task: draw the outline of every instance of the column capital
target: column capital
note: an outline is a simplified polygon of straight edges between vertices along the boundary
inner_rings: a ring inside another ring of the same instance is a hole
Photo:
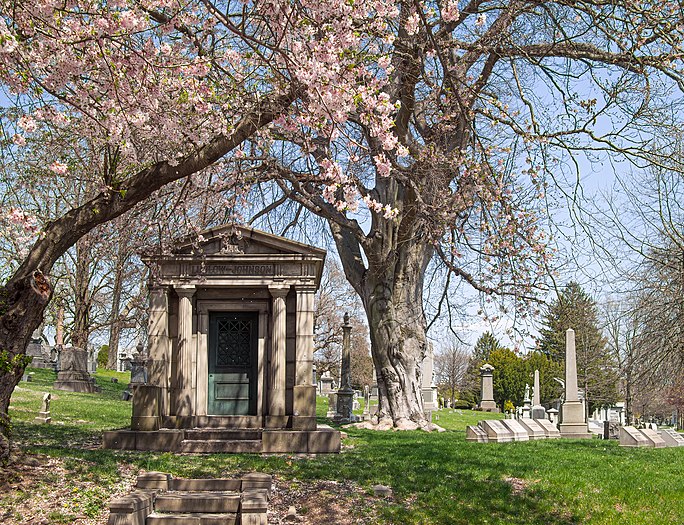
[[[288,285],[269,285],[268,288],[271,296],[275,298],[280,297],[285,298],[289,292],[290,286]]]
[[[179,297],[192,297],[196,290],[196,285],[174,285],[173,287],[175,291]]]
[[[295,285],[295,289],[297,293],[309,293],[313,294],[316,292],[317,288],[314,284],[310,284],[306,283],[308,284],[297,284]]]

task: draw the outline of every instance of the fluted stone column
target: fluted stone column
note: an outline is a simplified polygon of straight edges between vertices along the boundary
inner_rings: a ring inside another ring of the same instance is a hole
[[[193,369],[195,359],[193,359],[192,334],[192,297],[195,292],[195,285],[179,286],[174,287],[179,298],[178,319],[177,369],[177,378],[175,395],[176,401],[176,416],[194,416],[194,392],[192,379],[195,371]]]
[[[565,401],[561,407],[562,419],[559,429],[562,437],[581,438],[590,438],[593,436],[589,432],[584,410],[583,403],[579,400],[577,382],[576,354],[575,343],[575,335],[574,330],[568,329],[566,333],[565,385]]]
[[[314,430],[316,426],[316,390],[313,366],[314,334],[314,298],[315,290],[311,288],[296,288],[296,327],[295,350],[295,382],[293,390],[293,428],[300,430]]]
[[[273,299],[272,318],[273,323],[270,360],[269,379],[268,415],[266,426],[271,427],[283,427],[287,425],[286,404],[286,297],[290,288],[282,287],[268,287]]]
[[[493,373],[494,367],[489,364],[485,364],[480,368],[481,374],[481,401],[479,405],[481,410],[491,412],[499,412],[498,408],[493,398]]]

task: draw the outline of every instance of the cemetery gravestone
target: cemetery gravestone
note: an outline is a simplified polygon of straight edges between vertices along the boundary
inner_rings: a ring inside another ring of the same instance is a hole
[[[650,446],[650,442],[639,430],[632,426],[625,426],[621,428],[620,433],[619,445],[622,447],[643,447]]]
[[[466,441],[471,442],[486,443],[489,441],[487,433],[479,426],[469,425],[466,429]]]
[[[527,431],[530,440],[546,439],[546,434],[544,430],[535,420],[531,419],[522,419],[517,422]]]
[[[503,424],[500,420],[487,420],[479,422],[479,426],[486,432],[489,440],[498,443],[514,441],[514,434],[506,427]]]
[[[646,438],[649,442],[649,446],[656,448],[665,448],[667,445],[663,438],[662,438],[658,432],[649,428],[644,429],[640,429],[640,431]]]
[[[560,425],[560,431],[563,437],[576,438],[590,438],[593,436],[589,431],[585,415],[583,403],[579,400],[577,381],[576,349],[575,344],[575,331],[569,328],[566,332],[565,387],[565,401],[562,406],[562,422]]]
[[[74,392],[78,392],[93,393],[99,391],[87,371],[87,366],[88,354],[85,350],[73,347],[63,347],[60,353],[61,368],[53,385],[55,389]]]
[[[671,447],[680,446],[684,446],[684,436],[676,431],[672,429],[665,429],[660,432],[661,437],[665,442],[667,446]]]
[[[325,371],[321,377],[320,382],[320,393],[323,395],[327,395],[333,392],[333,379],[331,376],[329,371]]]
[[[545,408],[541,405],[540,398],[541,391],[540,388],[540,379],[539,370],[535,370],[534,375],[533,403],[531,410],[531,419],[546,419],[546,412]]]
[[[562,437],[556,425],[549,420],[545,419],[540,419],[538,420],[533,420],[543,429],[547,439],[556,439]]]
[[[481,400],[479,406],[480,409],[487,412],[498,412],[498,408],[493,397],[493,373],[494,367],[489,364],[485,364],[480,368],[481,376]],[[448,408],[451,408],[449,403]]]
[[[50,408],[51,394],[49,393],[44,393],[42,401],[41,410],[38,417],[35,418],[35,421],[40,423],[47,424],[51,422],[50,412]]]
[[[517,420],[513,419],[506,419],[501,421],[503,425],[511,431],[513,435],[515,441],[529,441],[529,436],[526,428],[521,425]]]

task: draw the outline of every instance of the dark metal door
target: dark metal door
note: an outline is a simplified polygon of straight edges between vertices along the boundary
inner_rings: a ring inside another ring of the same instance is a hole
[[[209,335],[209,360],[208,415],[256,415],[256,362],[258,335],[258,312],[214,312],[210,314]]]

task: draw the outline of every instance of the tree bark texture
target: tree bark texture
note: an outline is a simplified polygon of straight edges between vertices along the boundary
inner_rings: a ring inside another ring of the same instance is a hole
[[[421,390],[422,386],[421,364],[427,352],[426,323],[423,307],[423,289],[425,272],[435,250],[424,232],[424,225],[417,211],[415,196],[412,191],[394,182],[384,181],[378,187],[381,198],[399,205],[400,213],[397,219],[388,219],[374,213],[370,232],[361,239],[353,227],[346,227],[333,221],[329,222],[347,278],[361,297],[368,320],[373,358],[378,383],[379,399],[379,419],[390,418],[396,428],[428,428],[429,424],[425,417]],[[362,249],[365,256],[365,263],[361,255]],[[391,200],[387,194],[394,194]]]

